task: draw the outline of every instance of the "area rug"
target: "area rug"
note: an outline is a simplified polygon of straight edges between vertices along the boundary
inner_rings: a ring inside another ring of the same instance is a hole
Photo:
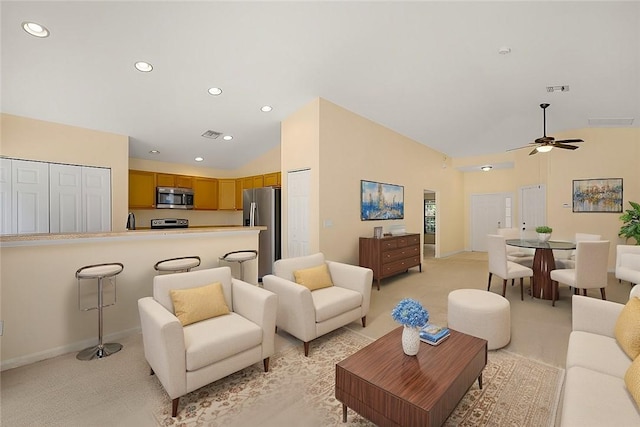
[[[374,426],[349,408],[347,423],[342,423],[342,405],[334,396],[335,364],[370,343],[370,339],[346,328],[341,328],[312,342],[309,358],[303,355],[302,346],[291,347],[271,358],[270,371],[264,374],[260,363],[193,392],[181,398],[179,413],[175,419],[170,416],[170,402],[168,396],[165,404],[155,410],[154,415],[161,426],[199,426],[274,426],[293,425],[305,427],[344,426]],[[488,363],[483,372],[483,390],[475,382],[446,422],[445,426],[553,426],[564,374],[563,370],[504,351],[489,351]]]

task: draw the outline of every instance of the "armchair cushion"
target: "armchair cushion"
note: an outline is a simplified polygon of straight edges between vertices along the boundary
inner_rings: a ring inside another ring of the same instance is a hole
[[[205,286],[186,289],[169,290],[174,307],[175,314],[183,326],[187,325],[229,313],[230,311],[225,301],[221,284],[218,282]]]
[[[335,286],[330,287],[332,288],[320,289],[311,293],[311,295],[315,308],[315,322],[322,322],[361,306],[363,301],[362,294],[351,290]]]
[[[195,323],[184,328],[184,337],[186,353],[186,371],[193,371],[220,361],[226,358],[260,345],[262,341],[262,329],[254,323],[235,313],[229,313],[228,315],[220,316]]]
[[[635,359],[640,353],[640,298],[632,297],[625,305],[620,314],[616,323],[615,330],[615,337],[620,346],[631,359]]]
[[[619,256],[621,257],[620,264],[625,267],[640,271],[640,254],[632,253],[624,253]]]
[[[313,267],[294,271],[295,282],[308,288],[312,291],[333,286],[333,283],[326,263]]]

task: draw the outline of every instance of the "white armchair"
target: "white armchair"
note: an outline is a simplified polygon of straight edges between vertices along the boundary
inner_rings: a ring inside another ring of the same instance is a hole
[[[245,282],[232,278],[230,267],[217,268],[153,277],[153,297],[141,298],[138,302],[142,330],[145,358],[172,400],[172,416],[176,417],[180,397],[201,387],[258,362],[263,361],[265,373],[269,367],[269,357],[274,354],[275,322],[277,307],[277,295]],[[230,313],[200,321],[184,326],[176,316],[170,290],[181,290],[205,286],[216,282],[221,282],[223,296]]]
[[[619,281],[625,280],[628,281],[633,285],[640,284],[640,245],[617,245],[615,276]]]
[[[278,295],[277,327],[303,341],[305,357],[309,355],[309,343],[316,338],[361,318],[363,328],[366,327],[366,316],[369,310],[373,273],[371,269],[336,262],[326,261],[322,252],[312,255],[278,260],[274,264],[273,274],[264,276],[263,281],[264,288]],[[294,282],[294,271],[320,266],[325,263],[328,267],[333,286],[312,291],[308,288]]]

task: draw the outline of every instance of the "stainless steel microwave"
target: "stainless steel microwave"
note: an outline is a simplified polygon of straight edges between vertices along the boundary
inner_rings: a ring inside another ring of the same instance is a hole
[[[193,190],[188,188],[168,187],[157,187],[156,196],[156,208],[179,209],[193,209],[194,205],[194,194]]]

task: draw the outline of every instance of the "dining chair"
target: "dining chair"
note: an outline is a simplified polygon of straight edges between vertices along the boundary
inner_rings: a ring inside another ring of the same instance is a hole
[[[533,264],[534,252],[532,249],[516,247],[510,245],[506,245],[507,260],[531,268]],[[521,231],[517,228],[499,228],[496,234],[503,236],[505,240],[514,239],[521,239]]]
[[[503,287],[502,296],[505,298],[507,281],[511,279],[513,281],[519,278],[520,282],[521,300],[523,300],[524,292],[524,286],[523,281],[525,277],[529,277],[531,282],[534,271],[530,268],[508,260],[506,249],[506,239],[500,235],[487,235],[488,243],[489,271],[487,291],[490,291],[491,282],[493,274],[497,275],[503,279]]]
[[[573,288],[576,295],[579,289],[583,289],[583,295],[587,296],[587,289],[600,288],[602,300],[606,300],[605,288],[607,285],[607,274],[608,260],[610,241],[577,241],[575,268],[571,269],[560,269],[552,270],[550,274],[552,282],[552,305],[555,306],[555,302],[558,289],[558,282],[563,283]]]
[[[576,250],[571,251],[555,250],[554,251],[555,264],[557,269],[571,269],[575,268],[575,264]],[[576,233],[574,238],[574,242],[587,241],[597,241],[602,240],[601,235],[592,234],[584,233]]]

